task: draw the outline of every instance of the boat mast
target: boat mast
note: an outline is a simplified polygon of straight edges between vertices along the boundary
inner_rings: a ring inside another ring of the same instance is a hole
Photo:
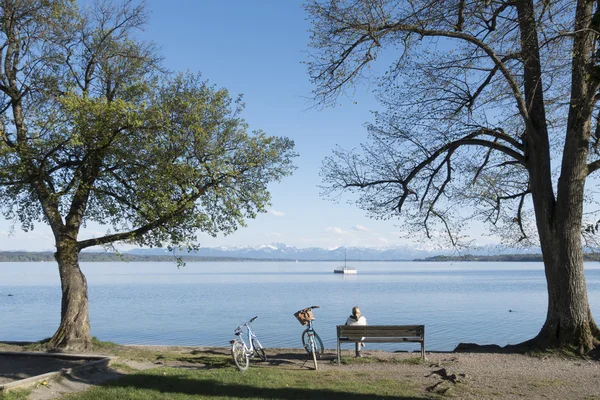
[[[345,249],[345,256],[344,263],[344,267],[346,267],[346,247]]]

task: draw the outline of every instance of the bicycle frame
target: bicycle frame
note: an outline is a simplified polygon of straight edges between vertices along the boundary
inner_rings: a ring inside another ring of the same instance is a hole
[[[250,322],[246,322],[235,329],[234,333],[236,336],[236,340],[240,340],[243,345],[244,349],[246,353],[249,357],[253,357],[255,353],[256,349],[254,347],[254,340],[258,341],[257,337],[251,329]],[[249,345],[246,342],[243,337],[243,329],[246,328]]]
[[[322,341],[319,336],[316,332],[314,328],[312,318],[307,320],[306,328],[302,334],[302,341],[305,349],[309,356],[313,360],[314,364],[315,370],[318,369],[317,359],[322,357],[323,351],[323,345]],[[319,306],[312,306],[300,311],[297,313],[311,309],[319,308]]]
[[[313,326],[313,321],[309,321],[308,324],[308,325],[305,331],[307,334],[309,340],[307,344],[305,345],[313,347],[312,346],[314,343],[314,338],[316,333]]]
[[[232,348],[232,353],[233,361],[240,370],[245,371],[248,367],[250,358],[254,358],[254,356],[258,356],[263,362],[267,362],[267,356],[264,348],[251,328],[251,323],[258,317],[254,317],[247,322],[237,327],[234,331],[236,338],[230,341]],[[244,338],[244,329],[247,341]]]

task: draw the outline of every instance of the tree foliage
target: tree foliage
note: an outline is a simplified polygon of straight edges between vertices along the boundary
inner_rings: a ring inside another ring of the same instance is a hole
[[[0,205],[5,217],[19,223],[27,232],[40,222],[47,223],[53,231],[62,290],[61,324],[47,346],[83,350],[92,346],[88,314],[87,282],[78,265],[78,254],[82,249],[121,241],[140,245],[197,247],[197,232],[229,234],[267,208],[270,198],[267,184],[281,179],[293,171],[293,142],[287,138],[270,136],[261,131],[250,132],[241,115],[243,104],[240,98],[233,100],[227,91],[210,85],[198,75],[169,73],[162,70],[155,45],[135,39],[135,32],[142,28],[146,19],[145,8],[129,0],[119,4],[97,0],[89,8],[78,9],[75,0],[0,0]],[[107,225],[107,233],[98,237],[81,238],[82,229],[91,222]]]
[[[2,141],[0,145],[0,195],[6,217],[20,222],[25,230],[31,229],[37,221],[49,222],[57,238],[62,230],[76,230],[90,221],[109,226],[110,232],[102,237],[78,241],[78,249],[122,240],[141,245],[183,244],[194,246],[198,230],[210,234],[229,233],[264,209],[269,202],[268,184],[292,172],[293,144],[289,139],[269,136],[262,131],[250,132],[241,115],[243,104],[240,98],[232,100],[227,90],[214,87],[198,75],[165,73],[161,69],[154,45],[134,40],[131,33],[144,25],[146,16],[144,9],[129,2],[119,5],[98,2],[92,10],[80,11],[70,2],[36,2],[4,1],[3,41],[2,102]],[[21,107],[22,117],[14,115],[15,103]]]

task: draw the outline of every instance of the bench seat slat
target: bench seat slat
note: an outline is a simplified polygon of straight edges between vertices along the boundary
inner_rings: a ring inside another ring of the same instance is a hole
[[[338,336],[357,336],[355,335],[372,336],[390,337],[401,336],[416,336],[421,337],[423,332],[411,331],[389,331],[367,330],[341,330]]]
[[[419,337],[408,338],[367,338],[367,337],[362,340],[358,339],[339,338],[340,342],[358,342],[389,343],[412,342],[423,342],[423,339]]]
[[[424,327],[423,325],[338,325],[338,327],[345,329],[359,329],[363,328],[370,329],[380,329],[384,330],[386,329],[390,330],[407,329],[407,330],[414,329],[420,329]]]

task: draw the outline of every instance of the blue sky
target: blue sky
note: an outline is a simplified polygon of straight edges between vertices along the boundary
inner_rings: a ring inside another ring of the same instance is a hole
[[[298,168],[294,175],[271,187],[272,206],[268,214],[262,214],[232,235],[215,239],[200,234],[201,246],[244,246],[280,242],[299,247],[317,247],[332,248],[340,246],[387,247],[411,243],[402,237],[401,221],[377,221],[368,219],[362,211],[342,200],[339,204],[323,199],[318,188],[321,162],[337,144],[345,148],[355,147],[367,138],[364,123],[371,120],[371,111],[379,107],[369,87],[358,88],[352,99],[343,98],[335,108],[315,109],[310,99],[312,87],[303,61],[308,59],[309,25],[301,0],[232,0],[224,2],[213,0],[148,0],[146,4],[150,14],[150,21],[141,37],[155,42],[161,47],[165,65],[169,70],[199,72],[214,85],[227,88],[233,97],[243,93],[246,106],[244,116],[251,129],[261,129],[269,134],[290,137],[295,141],[299,157],[296,161]],[[12,232],[8,222],[0,219],[0,250],[54,250],[50,229],[39,223],[33,232],[24,233],[17,226]],[[89,226],[81,237],[101,236],[107,229],[101,226]]]

